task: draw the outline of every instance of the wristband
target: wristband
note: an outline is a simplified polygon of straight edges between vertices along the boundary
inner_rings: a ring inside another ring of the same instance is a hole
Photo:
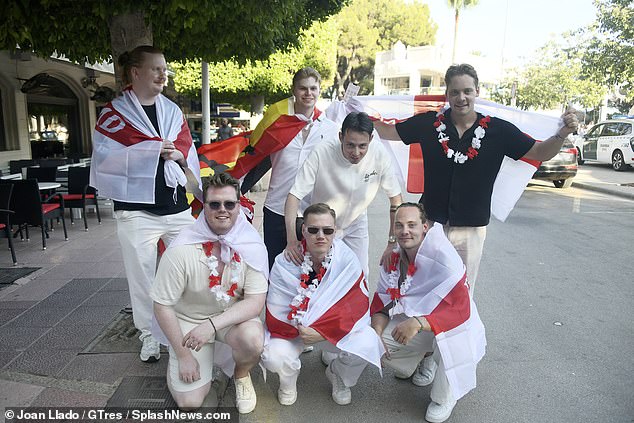
[[[208,317],[208,319],[212,326],[214,330],[214,333],[217,333],[217,329],[216,329],[215,325],[212,320],[211,317]]]
[[[418,322],[419,323],[421,327],[418,331],[418,332],[422,332],[424,330],[424,326],[422,322],[417,316],[413,316]]]

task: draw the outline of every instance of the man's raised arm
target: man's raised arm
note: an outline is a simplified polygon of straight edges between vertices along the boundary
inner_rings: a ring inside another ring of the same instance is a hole
[[[402,141],[402,140],[396,129],[395,125],[385,123],[378,120],[374,122],[374,126],[378,133],[380,138],[385,140]]]

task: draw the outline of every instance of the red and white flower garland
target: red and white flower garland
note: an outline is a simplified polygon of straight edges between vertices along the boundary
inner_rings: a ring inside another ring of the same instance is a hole
[[[306,312],[311,297],[318,287],[329,266],[332,259],[332,246],[327,254],[321,264],[321,269],[317,272],[311,283],[309,274],[313,269],[313,265],[310,253],[306,251],[305,243],[303,241],[304,257],[301,267],[301,272],[297,289],[298,294],[293,298],[290,304],[290,311],[287,316],[287,319],[293,322],[297,326],[299,320]]]
[[[438,112],[437,115],[437,120],[433,123],[438,133],[438,139],[445,154],[450,159],[453,157],[454,162],[458,164],[463,164],[468,159],[472,160],[476,157],[481,146],[481,141],[484,137],[486,132],[484,128],[488,128],[488,124],[491,120],[490,115],[480,119],[478,128],[475,129],[471,144],[471,145],[467,150],[466,154],[459,151],[455,151],[448,147],[449,138],[444,131],[447,128],[444,122],[445,118],[444,113]]]
[[[400,274],[399,263],[400,265],[400,250],[397,245],[393,250],[390,258],[390,262],[388,280],[388,286],[386,292],[394,303],[393,307],[390,310],[390,316],[397,314],[403,313],[403,309],[400,300],[406,293],[409,288],[410,288],[413,276],[416,271],[416,266],[413,262],[408,265],[407,273],[400,287],[398,285]]]
[[[212,251],[214,243],[210,241],[203,244],[203,248],[204,252],[207,257],[207,265],[210,269],[209,284],[210,291],[216,295],[216,299],[226,308],[229,304],[232,298],[235,297],[235,292],[238,287],[238,283],[240,276],[240,265],[241,259],[240,255],[236,252],[233,253],[231,260],[229,264],[230,268],[230,275],[229,282],[230,286],[225,290],[222,284],[222,276],[218,271],[218,260],[216,256],[212,254]]]

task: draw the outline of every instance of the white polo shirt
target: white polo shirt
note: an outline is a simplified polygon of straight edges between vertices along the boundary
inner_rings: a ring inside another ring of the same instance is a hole
[[[298,133],[288,145],[270,156],[272,165],[269,189],[263,206],[279,215],[284,215],[284,208],[287,196],[294,182],[298,171],[313,149],[325,140],[338,137],[339,127],[322,113],[316,120],[312,121],[301,115],[295,115],[301,119],[309,121],[310,130],[305,141],[303,133],[307,132],[306,128]],[[293,104],[289,101],[289,115],[294,115]],[[310,204],[305,200],[300,206],[301,211]]]
[[[310,203],[324,202],[336,211],[336,221],[338,229],[345,229],[360,216],[364,214],[380,188],[391,198],[401,193],[401,189],[392,167],[392,163],[389,155],[385,148],[378,139],[371,141],[366,156],[357,164],[352,164],[344,157],[340,140],[336,137],[328,139],[315,148],[298,173],[290,193],[300,199],[311,193]]]

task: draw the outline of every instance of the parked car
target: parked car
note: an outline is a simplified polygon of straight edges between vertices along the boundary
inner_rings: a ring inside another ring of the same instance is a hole
[[[550,160],[543,162],[532,178],[535,179],[552,181],[556,188],[566,188],[570,187],[572,183],[572,179],[576,176],[578,168],[577,157],[577,149],[570,140],[566,139],[563,144],[559,153]]]
[[[611,164],[613,169],[617,171],[621,171],[627,169],[629,165],[634,164],[634,119],[618,119],[601,122],[591,127],[587,134],[576,138],[576,147],[578,151],[578,161],[580,165],[587,161]]]
[[[190,130],[195,149],[198,149],[202,144],[202,133],[197,131],[191,131]]]

